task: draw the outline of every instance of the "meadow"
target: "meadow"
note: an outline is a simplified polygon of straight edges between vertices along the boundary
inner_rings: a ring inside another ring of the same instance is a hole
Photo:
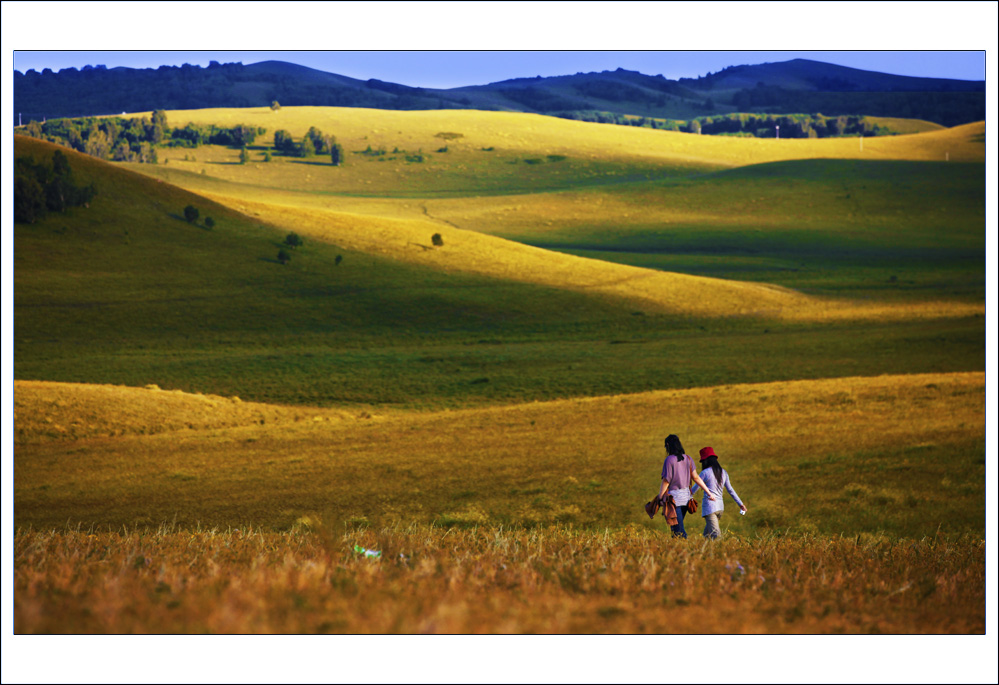
[[[92,203],[15,230],[15,620],[17,632],[598,633],[695,632],[707,615],[696,598],[719,592],[719,632],[984,633],[985,413],[984,124],[871,139],[771,140],[703,136],[491,112],[414,112],[287,108],[169,112],[170,125],[244,123],[269,129],[243,165],[229,147],[163,148],[159,164],[111,164],[66,151],[76,177],[98,188]],[[722,518],[727,539],[708,546],[698,539],[700,517],[687,518],[691,541],[671,541],[641,507],[657,491],[664,435],[678,433],[690,452],[712,444],[751,512]],[[275,129],[301,136],[311,125],[337,135],[348,155],[340,168],[323,159],[261,158]],[[17,136],[16,153],[47,159],[55,146]],[[356,555],[354,545],[380,550],[379,560]],[[297,249],[283,243],[290,231],[305,239]],[[184,221],[186,205],[199,208],[198,221]]]

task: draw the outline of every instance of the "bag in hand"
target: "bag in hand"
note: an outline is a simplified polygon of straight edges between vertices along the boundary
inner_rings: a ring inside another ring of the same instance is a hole
[[[695,499],[691,498],[687,504],[687,511],[692,514],[697,512],[698,508],[697,503]]]

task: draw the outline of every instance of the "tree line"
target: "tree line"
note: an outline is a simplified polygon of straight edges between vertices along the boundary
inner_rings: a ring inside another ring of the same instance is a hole
[[[112,117],[90,117],[52,120],[41,124],[32,120],[22,131],[26,135],[75,149],[80,152],[102,159],[116,161],[158,163],[157,146],[193,148],[208,144],[242,148],[241,162],[249,161],[246,147],[255,143],[257,137],[266,134],[265,128],[240,124],[230,127],[224,127],[213,124],[199,125],[190,122],[183,127],[170,128],[164,110],[154,110],[151,117],[132,118]],[[314,126],[298,141],[286,130],[277,130],[274,135],[274,149],[281,154],[297,157],[309,157],[322,154],[330,154],[332,166],[340,166],[344,160],[343,149],[334,136],[325,134]]]
[[[628,116],[606,112],[559,112],[554,116],[575,120],[650,128],[662,130],[691,132],[712,135],[730,135],[752,137],[775,137],[780,126],[780,137],[795,138],[820,138],[857,135],[874,136],[894,134],[889,128],[874,123],[869,117],[853,115],[827,116],[823,114],[791,114],[783,115],[740,113],[717,115],[680,120]]]

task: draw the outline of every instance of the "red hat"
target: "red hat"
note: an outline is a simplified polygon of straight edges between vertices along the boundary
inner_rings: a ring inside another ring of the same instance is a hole
[[[705,447],[701,449],[699,453],[701,461],[713,456],[717,457],[712,447],[708,446],[710,447]]]

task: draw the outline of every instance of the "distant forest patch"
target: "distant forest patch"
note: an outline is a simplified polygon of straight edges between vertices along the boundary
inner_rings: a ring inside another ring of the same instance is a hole
[[[780,137],[793,138],[819,138],[862,135],[869,136],[894,135],[898,133],[889,127],[875,122],[871,117],[851,115],[827,116],[820,114],[789,114],[785,115],[741,113],[702,117],[686,120],[677,120],[621,115],[605,112],[562,112],[555,115],[567,119],[667,130],[717,135],[775,138],[779,129]]]

